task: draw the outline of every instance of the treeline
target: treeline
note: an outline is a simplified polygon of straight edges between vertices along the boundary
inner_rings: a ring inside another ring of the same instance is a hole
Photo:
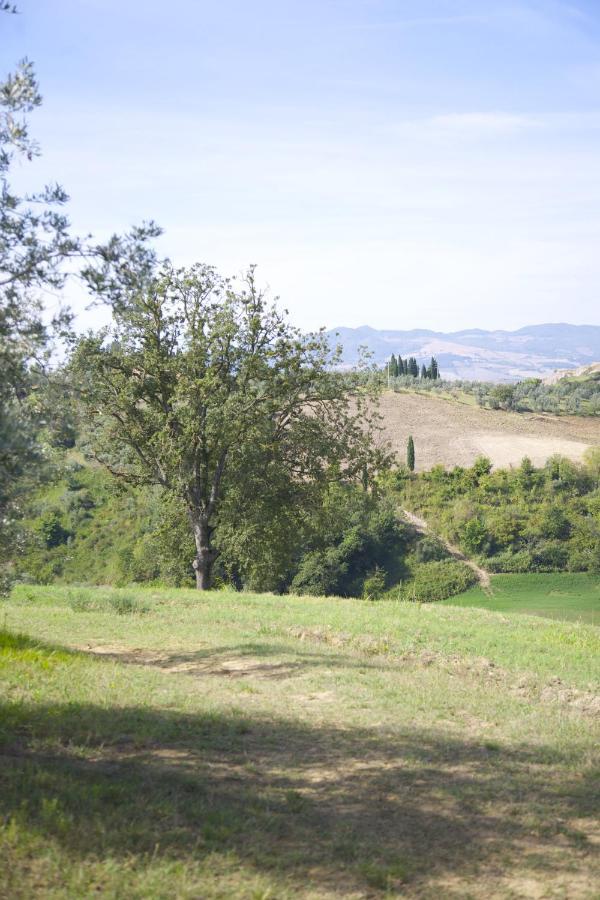
[[[476,399],[478,404],[483,407],[519,411],[533,411],[553,414],[590,415],[600,415],[600,378],[596,376],[587,378],[563,378],[553,384],[545,384],[539,379],[527,379],[515,384],[503,384],[471,383],[469,391]]]
[[[565,377],[552,384],[546,384],[540,379],[528,379],[512,384],[460,380],[434,379],[404,375],[387,378],[387,367],[365,376],[366,380],[375,381],[394,390],[411,390],[436,393],[453,396],[458,400],[474,399],[481,408],[498,409],[517,412],[539,412],[557,415],[600,416],[600,377],[596,376],[573,378]]]
[[[399,354],[397,358],[393,352],[383,371],[388,378],[400,378],[404,376],[414,378],[429,379],[435,381],[441,378],[438,364],[436,359],[432,356],[428,365],[423,363],[419,366],[416,358],[412,356],[404,360]]]
[[[535,468],[526,457],[516,469],[493,470],[489,459],[481,458],[470,468],[457,467],[449,471],[439,466],[417,476],[400,479],[397,488],[402,502],[428,520],[435,530],[460,547],[467,555],[478,557],[488,569],[494,572],[529,572],[582,571],[600,573],[600,447],[588,451],[585,463],[580,465],[558,456],[550,459],[543,468]]]
[[[297,516],[286,524],[286,509],[280,509],[263,521],[262,533],[249,536],[230,527],[217,536],[218,554],[213,571],[213,587],[229,586],[241,590],[354,597],[374,600],[385,597],[419,600],[443,599],[464,590],[474,582],[471,569],[452,560],[442,545],[433,538],[424,538],[397,517],[397,499],[385,479],[374,493],[348,483],[333,484],[319,503],[296,510]],[[193,567],[194,543],[184,509],[157,487],[125,485],[97,466],[82,465],[77,449],[60,450],[54,477],[27,502],[23,547],[17,558],[15,576],[22,581],[40,583],[63,582],[123,585],[135,582],[192,587],[196,581]]]

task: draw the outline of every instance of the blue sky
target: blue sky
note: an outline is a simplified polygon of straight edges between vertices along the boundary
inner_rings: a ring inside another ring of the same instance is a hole
[[[277,0],[169,0],[19,0],[20,16],[0,19],[0,54],[4,72],[25,54],[35,61],[45,102],[31,126],[43,149],[43,157],[17,174],[23,184],[58,179],[71,194],[71,215],[77,230],[102,236],[152,217],[166,229],[161,248],[180,264],[201,260],[234,274],[252,262],[301,327],[367,324],[392,328],[516,327],[545,320],[600,324],[600,3],[496,0]]]

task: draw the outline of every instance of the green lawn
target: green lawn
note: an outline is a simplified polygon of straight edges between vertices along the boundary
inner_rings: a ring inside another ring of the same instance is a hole
[[[492,577],[493,592],[491,596],[476,587],[459,596],[443,601],[445,606],[477,607],[502,612],[513,612],[600,625],[600,576],[575,573],[497,575]]]
[[[438,898],[597,897],[600,874],[597,846],[600,803],[600,630],[586,625],[435,605],[213,593],[199,596],[194,591],[20,587],[0,611],[0,898],[225,898]]]

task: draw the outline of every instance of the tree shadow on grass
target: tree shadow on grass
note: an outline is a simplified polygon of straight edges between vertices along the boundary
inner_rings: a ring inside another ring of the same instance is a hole
[[[588,848],[580,823],[598,813],[598,784],[551,748],[523,746],[507,749],[476,741],[452,739],[433,731],[319,728],[288,720],[213,714],[188,714],[137,707],[108,709],[94,704],[73,703],[49,705],[18,703],[0,705],[0,819],[17,823],[59,845],[69,858],[136,858],[142,867],[150,856],[174,860],[198,860],[216,853],[233,853],[246,867],[271,875],[300,893],[311,882],[344,896],[354,891],[407,891],[417,895],[430,878],[468,879],[512,866],[533,877],[561,878],[575,860],[583,869]],[[455,896],[465,896],[464,883]]]
[[[488,742],[450,737],[435,730],[321,727],[283,718],[204,713],[192,714],[142,707],[110,707],[86,703],[40,704],[17,702],[0,704],[0,823],[13,820],[27,831],[57,845],[70,861],[112,858],[143,868],[150,858],[194,863],[223,853],[299,893],[309,885],[324,887],[341,896],[366,891],[371,895],[393,891],[419,896],[435,883],[443,883],[444,896],[466,896],[465,885],[501,874],[511,869],[546,885],[569,884],[574,872],[584,871],[590,854],[585,823],[598,816],[600,780],[573,768],[573,760],[551,747],[524,745],[507,748]],[[0,632],[0,649],[25,654],[27,659],[90,659],[90,655],[24,637]],[[262,659],[291,651],[286,644],[249,644],[169,657],[176,664],[199,660],[220,666],[225,653]],[[301,665],[381,667],[380,662],[357,661],[336,653],[301,650]]]

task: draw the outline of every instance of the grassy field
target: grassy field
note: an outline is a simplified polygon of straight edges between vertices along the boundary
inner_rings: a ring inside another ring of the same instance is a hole
[[[1,897],[222,898],[430,897],[459,898],[593,898],[600,890],[599,829],[600,631],[591,626],[445,606],[217,593],[200,596],[191,591],[20,587],[0,610],[0,893]]]
[[[550,574],[492,575],[492,595],[487,594],[478,586],[459,596],[443,601],[444,605],[467,607],[478,607],[500,612],[521,613],[565,620],[586,622],[600,626],[600,577],[581,573],[554,573]]]

